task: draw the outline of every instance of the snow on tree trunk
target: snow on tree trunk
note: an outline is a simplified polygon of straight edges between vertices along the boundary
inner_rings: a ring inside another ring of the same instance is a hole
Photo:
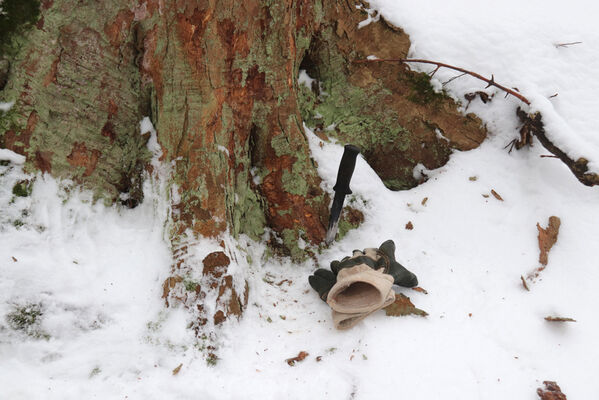
[[[161,162],[171,166],[172,220],[169,230],[174,258],[171,277],[163,283],[166,303],[181,302],[197,313],[197,326],[219,324],[233,314],[239,317],[247,301],[247,283],[230,269],[234,244],[221,238],[243,234],[259,241],[268,232],[267,241],[281,254],[302,259],[322,246],[328,215],[329,194],[323,192],[303,129],[303,121],[322,129],[323,121],[337,126],[330,134],[362,146],[367,159],[390,188],[407,188],[415,185],[412,170],[419,162],[431,168],[444,164],[452,147],[464,149],[474,148],[485,138],[477,119],[460,116],[454,103],[432,91],[426,79],[400,66],[354,66],[352,60],[374,54],[382,57],[407,51],[410,39],[379,21],[359,30],[356,25],[367,16],[357,1],[177,0],[155,0],[83,2],[44,0],[39,4],[40,14],[36,21],[24,20],[0,46],[0,101],[16,101],[12,109],[0,115],[0,146],[27,156],[27,168],[74,180],[108,203],[120,201],[131,207],[143,200],[141,186],[144,169],[150,171],[147,135],[139,135],[139,120],[148,115],[156,128],[163,154]],[[298,85],[300,65],[322,82],[330,95],[327,99]],[[209,254],[197,254],[192,245],[203,237],[216,238],[220,246]],[[391,162],[377,164],[377,151]],[[362,216],[349,213],[358,222]]]

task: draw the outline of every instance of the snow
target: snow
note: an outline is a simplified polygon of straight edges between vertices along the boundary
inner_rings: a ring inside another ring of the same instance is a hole
[[[206,363],[204,343],[187,328],[190,314],[183,308],[165,308],[160,295],[171,266],[170,248],[164,229],[176,188],[164,186],[168,168],[159,164],[150,119],[142,121],[139,133],[152,132],[148,144],[158,163],[154,177],[145,179],[143,204],[131,210],[94,203],[90,194],[77,189],[72,183],[37,174],[30,197],[16,197],[11,190],[16,183],[33,178],[22,171],[18,157],[2,151],[12,163],[0,166],[0,379],[1,399],[197,399],[367,399],[390,398],[423,399],[537,399],[536,390],[544,380],[556,380],[570,399],[596,398],[593,382],[599,374],[599,322],[596,316],[599,276],[593,243],[599,238],[599,191],[581,185],[559,160],[539,157],[547,153],[537,142],[533,148],[509,153],[503,148],[517,134],[516,99],[497,95],[489,105],[474,99],[467,110],[482,116],[491,134],[479,149],[454,153],[447,165],[436,170],[414,169],[430,179],[411,191],[390,192],[362,158],[358,158],[348,202],[365,212],[365,223],[312,260],[300,265],[267,256],[264,245],[242,237],[235,252],[248,255],[249,305],[241,321],[227,321],[219,334],[217,364]],[[488,4],[465,0],[450,3],[373,0],[372,7],[411,34],[413,57],[434,59],[465,67],[520,89],[544,115],[548,133],[563,146],[597,161],[596,113],[598,32],[593,25],[595,3],[579,1],[565,7],[555,2],[506,2]],[[390,237],[396,242],[398,260],[417,275],[427,294],[401,289],[428,317],[388,317],[379,311],[348,332],[334,331],[329,309],[308,286],[307,277],[314,270],[361,248],[377,246]],[[332,191],[344,143],[323,142],[306,128],[313,157],[317,161],[325,190]],[[548,267],[524,290],[520,279],[539,267],[536,223],[544,226],[553,214],[562,221],[557,243],[550,252]],[[9,316],[26,308],[43,311],[27,332],[14,328]],[[483,83],[461,77],[445,86],[455,98],[484,87]],[[201,254],[214,250],[214,241],[202,240],[189,249]],[[290,368],[284,360],[308,351],[309,357]],[[577,323],[549,323],[545,316],[572,317]],[[455,74],[442,69],[434,76],[442,83]],[[564,49],[553,44],[574,41],[584,42]],[[503,202],[491,195],[492,189],[501,195]],[[414,230],[404,229],[412,221]]]
[[[14,105],[14,101],[10,101],[12,102],[0,102],[0,111],[4,112],[8,112],[12,107]],[[1,7],[0,9],[0,15],[1,13]]]
[[[16,153],[10,150],[6,149],[0,149],[0,160],[8,161],[14,164],[23,164],[25,161],[25,156]]]

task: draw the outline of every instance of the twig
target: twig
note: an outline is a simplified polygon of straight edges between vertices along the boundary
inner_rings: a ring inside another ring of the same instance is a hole
[[[540,155],[541,158],[559,158],[558,156],[554,155]]]
[[[486,88],[493,86],[517,98],[527,105],[530,105],[530,101],[525,97],[519,93],[513,90],[495,82],[493,74],[490,79],[486,78],[479,74],[462,68],[439,62],[422,59],[360,59],[353,62],[360,63],[383,62],[415,63],[419,63],[436,65],[439,68],[443,67],[467,74],[485,82],[488,84]]]
[[[465,73],[461,73],[463,74],[460,74],[451,78],[445,82],[442,83],[442,86],[444,86],[449,83],[456,79],[457,79],[467,74]]]
[[[562,43],[558,43],[554,44],[556,48],[562,47],[566,47],[579,44],[582,44],[581,40],[576,42]]]

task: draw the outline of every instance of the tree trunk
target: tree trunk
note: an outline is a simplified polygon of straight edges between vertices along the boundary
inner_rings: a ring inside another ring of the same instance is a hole
[[[262,0],[176,0],[108,0],[99,2],[42,0],[35,20],[8,15],[17,21],[8,40],[1,41],[0,101],[16,101],[11,110],[0,116],[0,146],[27,156],[27,168],[74,180],[108,203],[120,201],[131,207],[143,200],[141,186],[144,170],[150,171],[146,135],[139,135],[139,121],[147,114],[156,128],[163,154],[161,162],[171,166],[172,220],[169,229],[174,258],[172,275],[164,284],[164,299],[181,301],[197,314],[197,326],[218,324],[231,315],[240,315],[247,300],[247,287],[242,279],[227,272],[232,252],[221,240],[221,251],[198,255],[191,245],[200,237],[248,236],[259,241],[269,231],[268,241],[279,253],[301,259],[321,248],[328,216],[329,195],[322,190],[302,126],[304,120],[318,131],[361,146],[367,159],[389,187],[394,189],[414,187],[413,169],[419,162],[432,169],[446,162],[451,148],[469,149],[477,146],[485,137],[477,118],[460,116],[452,100],[433,91],[426,76],[414,74],[401,65],[353,65],[353,60],[375,54],[380,57],[405,56],[410,43],[406,34],[380,21],[359,30],[356,25],[366,17],[359,1],[292,0],[273,2]],[[297,85],[300,66],[322,83],[311,90]],[[215,304],[206,304],[208,298],[216,298]],[[5,0],[4,7],[17,1]],[[24,2],[37,7],[35,0]],[[297,247],[300,240],[309,246]]]

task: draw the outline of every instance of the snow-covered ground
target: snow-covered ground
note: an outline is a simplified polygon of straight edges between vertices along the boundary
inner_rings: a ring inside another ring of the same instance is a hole
[[[187,313],[181,309],[163,307],[161,286],[170,269],[170,253],[163,231],[168,205],[159,182],[146,180],[144,204],[130,211],[91,203],[89,195],[48,177],[38,177],[29,197],[13,196],[13,184],[27,178],[17,165],[0,166],[0,399],[380,399],[537,399],[536,390],[544,380],[556,380],[570,399],[596,399],[594,380],[599,374],[599,323],[595,309],[599,304],[599,266],[593,245],[599,238],[599,189],[582,186],[559,160],[539,157],[547,153],[540,145],[508,154],[503,147],[517,135],[516,98],[504,99],[500,92],[489,105],[473,101],[468,110],[480,115],[491,130],[488,140],[477,150],[454,154],[446,166],[427,173],[431,179],[411,191],[389,192],[365,162],[359,158],[352,183],[356,204],[366,212],[366,222],[318,257],[320,261],[296,265],[284,260],[264,259],[262,245],[250,243],[249,306],[241,322],[227,322],[221,333],[218,362],[206,363],[204,345],[187,328]],[[581,1],[565,4],[554,1],[455,2],[375,0],[371,4],[412,36],[412,56],[446,62],[490,76],[508,86],[516,86],[544,113],[548,134],[566,147],[599,162],[597,101],[599,60],[599,32],[594,25],[599,5]],[[415,273],[428,294],[401,289],[417,306],[429,313],[428,317],[388,317],[381,311],[345,333],[333,329],[329,309],[308,286],[307,277],[315,269],[351,253],[352,249],[377,246],[388,238],[395,239],[398,260]],[[538,267],[537,221],[544,227],[552,214],[562,219],[558,241],[551,251],[547,268],[525,290],[520,280]],[[342,151],[341,144],[323,143],[308,131],[312,151],[327,190],[331,190]],[[445,86],[456,98],[485,86],[464,76]],[[284,360],[306,350],[308,357],[291,368]],[[546,322],[545,316],[571,317],[578,322]],[[435,76],[441,83],[455,74],[441,70]],[[555,43],[583,42],[563,48]],[[490,195],[492,189],[502,196],[503,202]],[[404,229],[410,221],[415,229]]]

